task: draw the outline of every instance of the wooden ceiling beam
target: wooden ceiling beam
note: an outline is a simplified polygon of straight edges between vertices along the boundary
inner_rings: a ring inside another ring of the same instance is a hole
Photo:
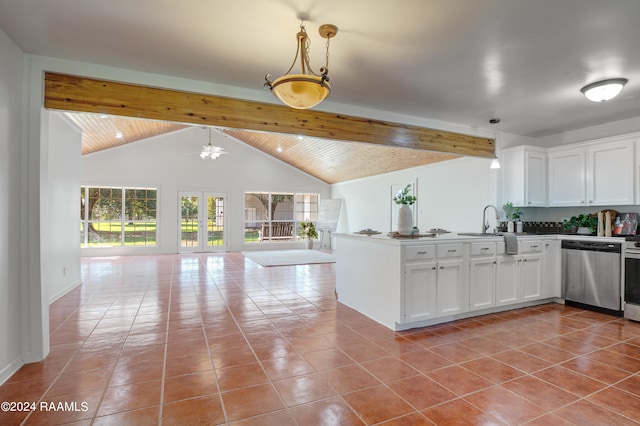
[[[490,158],[494,158],[494,140],[444,131],[403,124],[311,110],[299,110],[272,104],[166,89],[108,81],[56,73],[46,72],[44,80],[44,107],[50,109],[97,113],[202,125],[309,136],[323,138],[425,150],[438,152]]]

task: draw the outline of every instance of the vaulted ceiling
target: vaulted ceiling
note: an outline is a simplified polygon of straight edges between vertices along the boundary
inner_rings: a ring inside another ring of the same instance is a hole
[[[222,132],[287,163],[327,183],[336,183],[433,163],[460,157],[459,155],[439,153],[420,150],[341,141],[308,137],[301,137],[282,134],[231,129],[218,129]],[[126,117],[67,112],[66,115],[83,131],[82,144],[82,154],[85,155],[182,129],[188,125],[154,120],[145,120]]]

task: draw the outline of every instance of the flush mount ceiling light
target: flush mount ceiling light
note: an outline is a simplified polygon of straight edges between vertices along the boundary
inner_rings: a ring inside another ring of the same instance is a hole
[[[501,122],[500,118],[495,118],[488,121],[493,125],[494,133],[494,150],[496,149],[497,143],[496,130],[495,125]],[[498,169],[501,167],[498,159],[497,157],[492,160],[490,167],[492,169]]]
[[[586,96],[586,98],[594,102],[603,102],[611,99],[618,95],[628,80],[624,78],[613,78],[592,83],[581,88],[581,92]]]
[[[335,25],[327,24],[320,26],[319,31],[320,35],[326,39],[326,62],[324,67],[320,68],[320,75],[316,74],[311,68],[309,62],[309,56],[310,42],[303,21],[300,25],[300,30],[297,34],[297,49],[292,65],[284,76],[271,80],[271,73],[265,76],[266,83],[264,87],[270,89],[276,97],[289,107],[297,109],[308,109],[317,105],[329,96],[331,88],[329,82],[328,69],[329,57],[329,40],[337,34],[338,29]],[[300,57],[301,73],[290,74],[296,63]]]
[[[200,158],[204,160],[208,160],[212,161],[218,158],[224,152],[223,148],[217,146],[213,146],[211,142],[211,129],[209,129],[209,141],[207,145],[203,145],[202,150],[200,153]]]

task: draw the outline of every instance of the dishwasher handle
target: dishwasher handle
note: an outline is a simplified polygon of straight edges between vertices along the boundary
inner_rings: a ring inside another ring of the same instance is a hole
[[[562,249],[569,250],[594,251],[598,252],[621,253],[622,251],[622,244],[618,243],[614,243],[597,241],[584,241],[566,240],[562,240],[561,247]]]

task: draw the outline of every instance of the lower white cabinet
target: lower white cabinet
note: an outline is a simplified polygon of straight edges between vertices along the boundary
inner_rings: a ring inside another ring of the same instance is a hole
[[[405,265],[404,302],[404,322],[413,322],[427,320],[436,317],[436,300],[437,266],[437,262],[434,260],[430,262],[424,262],[409,264]]]
[[[482,243],[472,243],[470,248],[469,271],[469,308],[471,311],[484,309],[496,306],[496,244],[493,242],[484,242]]]
[[[545,298],[561,298],[561,240],[544,240],[544,247],[543,284],[543,294]]]
[[[436,308],[438,317],[447,316],[463,313],[468,311],[468,290],[467,281],[465,277],[464,259],[460,258],[452,259],[438,260],[437,281],[436,294],[437,292],[437,299]]]
[[[516,303],[532,301],[549,297],[544,294],[542,285],[543,281],[543,265],[544,243],[538,240],[532,241],[524,241],[520,243],[520,252],[516,255],[510,255],[502,253],[498,254],[496,261],[496,306],[503,306]]]
[[[524,302],[536,300],[543,298],[542,285],[542,273],[543,257],[542,253],[521,254],[520,272],[520,276],[522,291],[522,301]]]
[[[454,315],[468,311],[468,290],[464,249],[462,244],[440,245],[435,250],[432,246],[414,247],[405,251],[404,282],[404,323],[427,320],[438,317]]]

